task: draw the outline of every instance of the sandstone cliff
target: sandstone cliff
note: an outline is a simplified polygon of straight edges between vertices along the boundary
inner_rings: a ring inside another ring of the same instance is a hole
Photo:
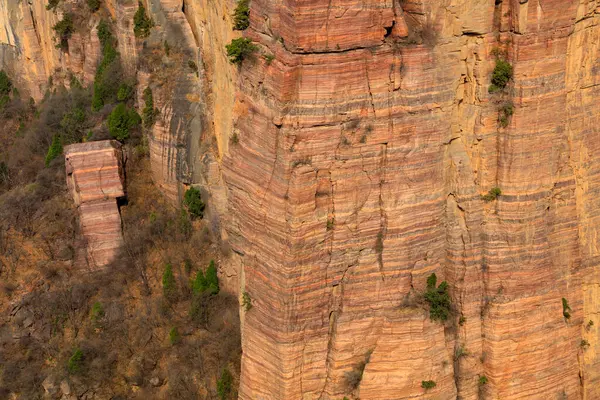
[[[243,282],[255,305],[244,317],[241,399],[321,399],[347,396],[345,376],[372,352],[355,395],[365,399],[450,398],[598,398],[598,280],[596,219],[596,106],[593,100],[596,82],[597,1],[402,1],[281,3],[253,0],[251,8],[251,28],[245,33],[276,58],[269,66],[261,60],[242,66],[236,99],[239,144],[231,147],[223,160],[231,207],[227,225],[234,249],[243,255]],[[430,322],[427,313],[410,300],[423,292],[427,276],[433,272],[449,281],[456,310],[452,327]],[[487,93],[497,51],[505,51],[516,74],[507,94]],[[499,110],[506,101],[514,103],[514,114],[505,128],[499,122]],[[497,201],[485,202],[480,197],[495,186],[503,191]],[[573,308],[570,320],[563,317],[562,298]],[[434,380],[438,386],[427,391],[421,388],[422,380]]]
[[[230,29],[234,1],[150,0],[146,4],[156,26],[145,45],[133,39],[129,25],[136,4],[108,0],[107,10],[117,22],[120,51],[130,71],[136,72],[140,91],[152,87],[160,115],[148,138],[154,179],[174,203],[186,184],[201,184],[208,191],[210,212],[234,251],[226,273],[252,300],[253,307],[243,314],[243,359],[239,396],[243,399],[399,399],[420,398],[445,399],[600,398],[598,223],[600,176],[595,165],[600,156],[596,94],[600,2],[593,0],[384,0],[325,2],[251,1],[250,28],[242,34],[259,45],[260,51],[238,69],[227,62],[223,46],[240,34]],[[49,44],[54,17],[40,5],[9,1],[0,5],[0,22],[11,27],[0,34],[3,64],[28,58],[36,62],[17,74],[39,98],[50,73],[59,65],[84,74],[93,51],[82,50],[83,57],[60,55]],[[449,283],[455,314],[446,325],[431,321],[421,300],[427,277],[434,272]],[[513,79],[506,91],[489,94],[490,77],[499,53],[515,67]],[[348,389],[347,374],[366,361],[362,380],[355,390]],[[486,202],[481,196],[496,186],[503,192],[496,200]],[[159,50],[167,40],[176,50],[167,58]],[[435,380],[435,388],[423,390],[421,382]],[[564,318],[563,298],[571,308],[570,318]],[[143,65],[153,55],[161,67]],[[271,63],[263,59],[264,54],[275,56]],[[510,103],[510,116],[501,114]]]

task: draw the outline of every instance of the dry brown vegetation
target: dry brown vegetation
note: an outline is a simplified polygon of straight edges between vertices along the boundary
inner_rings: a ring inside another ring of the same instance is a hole
[[[0,188],[0,399],[16,394],[19,399],[41,399],[45,392],[61,397],[60,382],[67,382],[71,392],[81,398],[198,399],[217,399],[216,382],[225,366],[234,374],[236,388],[241,354],[237,298],[224,293],[194,298],[195,314],[190,314],[193,298],[189,285],[197,270],[206,268],[210,259],[221,260],[218,241],[205,221],[191,221],[188,215],[167,203],[150,179],[149,163],[140,146],[128,146],[127,181],[128,203],[121,207],[125,244],[122,256],[105,270],[94,274],[84,273],[73,266],[75,255],[81,245],[76,211],[66,188],[62,156],[44,168],[44,153],[49,145],[49,133],[42,127],[56,123],[55,114],[43,108],[22,137],[16,139],[2,156],[10,166],[10,179]],[[166,263],[171,263],[176,282],[176,297],[168,300],[163,297],[162,276]],[[169,331],[176,326],[181,339],[175,344],[169,342]],[[71,357],[80,349],[84,358],[76,363]],[[103,312],[91,312],[97,302]]]

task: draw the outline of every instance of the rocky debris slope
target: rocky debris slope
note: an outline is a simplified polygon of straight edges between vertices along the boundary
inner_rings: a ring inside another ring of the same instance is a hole
[[[117,200],[125,196],[122,153],[120,144],[115,141],[99,141],[69,145],[64,148],[67,179],[67,185],[78,208],[80,216],[81,232],[85,240],[85,258],[75,261],[81,267],[85,266],[92,270],[104,267],[116,258],[123,243],[121,227],[121,219],[118,207]]]

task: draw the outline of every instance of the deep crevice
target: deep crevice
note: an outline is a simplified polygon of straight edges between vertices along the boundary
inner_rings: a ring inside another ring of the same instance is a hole
[[[395,24],[395,20],[394,22],[393,20],[391,26],[388,27],[384,26],[384,28],[386,32],[384,35],[384,38],[386,38],[390,36],[392,32],[393,28]]]

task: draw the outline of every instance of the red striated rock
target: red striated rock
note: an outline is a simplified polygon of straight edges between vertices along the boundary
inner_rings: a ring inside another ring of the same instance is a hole
[[[125,196],[121,145],[115,141],[99,141],[69,145],[64,148],[68,187],[79,210],[82,233],[87,246],[86,261],[88,268],[94,269],[101,268],[107,265],[116,257],[123,243],[120,215],[116,200]]]
[[[596,105],[599,17],[595,1],[403,1],[399,4],[369,3],[357,13],[357,5],[321,2],[275,3],[253,0],[249,36],[266,52],[276,55],[272,63],[246,61],[240,71],[234,118],[239,140],[223,158],[223,172],[231,205],[225,221],[233,249],[242,259],[242,286],[253,300],[253,308],[244,315],[242,374],[239,396],[243,399],[339,399],[352,396],[368,399],[445,399],[600,398],[598,315],[600,308],[598,238],[600,175],[594,164],[600,153]],[[445,328],[428,320],[427,307],[418,301],[432,272],[449,282],[455,311]],[[494,94],[487,93],[496,55],[504,53],[516,72],[507,90]],[[358,366],[371,351],[360,385],[351,393],[345,376]],[[515,110],[504,128],[498,121],[503,105],[512,104]],[[502,188],[502,196],[488,203],[480,197],[494,187]],[[436,387],[425,392],[420,386],[421,380],[435,380]],[[572,308],[570,319],[563,316],[562,297]],[[391,16],[396,20],[390,36],[386,36]]]

